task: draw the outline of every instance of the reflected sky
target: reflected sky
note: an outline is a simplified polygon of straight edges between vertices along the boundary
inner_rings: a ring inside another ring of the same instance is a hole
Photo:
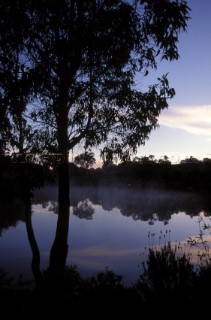
[[[80,189],[77,200],[70,207],[70,216],[68,242],[69,248],[66,265],[76,265],[79,271],[84,277],[93,275],[95,273],[103,270],[107,267],[117,273],[122,275],[126,284],[131,284],[135,282],[142,270],[140,266],[147,248],[164,243],[169,240],[173,243],[185,242],[188,237],[197,236],[199,232],[198,216],[195,211],[192,216],[189,209],[189,215],[184,211],[178,211],[178,205],[174,214],[172,203],[171,204],[171,213],[167,221],[156,215],[156,208],[153,216],[152,205],[150,206],[151,210],[146,221],[139,219],[135,220],[133,215],[123,215],[118,207],[119,203],[118,198],[116,208],[112,199],[112,209],[110,205],[108,210],[103,209],[98,189],[98,197],[92,202],[89,198],[85,196],[84,190]],[[26,232],[25,222],[19,220],[16,225],[3,229],[0,239],[0,267],[6,269],[13,275],[17,275],[24,274],[28,279],[32,278],[31,265],[32,254]],[[48,188],[42,192],[42,198],[37,192],[32,208],[32,223],[36,239],[40,250],[41,258],[41,270],[47,269],[49,262],[49,254],[55,235],[57,220],[57,203],[54,197],[54,192]],[[134,193],[130,193],[128,190],[123,193],[128,196],[124,198],[124,204],[129,208],[134,200]],[[80,206],[84,200],[89,207],[87,219],[85,210],[82,214],[77,215],[77,206]],[[176,197],[182,208],[184,203],[190,200],[190,194],[187,194],[188,200],[182,193],[183,202],[179,197],[178,193]],[[162,199],[166,199],[166,206],[170,206],[169,202],[173,198],[163,194]],[[139,195],[141,200],[139,206],[141,211],[142,206],[146,207],[143,201],[143,193]],[[211,224],[210,218],[208,215],[205,219],[207,223]],[[151,203],[154,198],[154,193],[152,193],[152,198],[146,200]],[[197,207],[203,209],[203,202]],[[161,205],[165,205],[164,201]]]

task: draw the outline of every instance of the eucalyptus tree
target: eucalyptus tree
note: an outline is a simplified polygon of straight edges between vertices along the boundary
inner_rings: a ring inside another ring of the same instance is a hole
[[[185,0],[142,0],[138,1],[108,0],[54,0],[10,1],[4,3],[5,8],[15,4],[17,12],[21,12],[22,18],[18,22],[18,29],[12,28],[13,39],[6,38],[6,44],[12,52],[14,39],[17,33],[23,69],[30,75],[33,103],[30,107],[30,116],[36,125],[41,125],[34,140],[38,147],[62,154],[63,162],[60,166],[61,170],[59,174],[59,201],[69,201],[68,152],[80,143],[86,148],[99,146],[104,161],[111,161],[115,155],[122,160],[129,159],[130,155],[136,153],[137,147],[144,143],[149,137],[150,132],[158,126],[158,117],[161,111],[168,107],[168,102],[175,94],[174,89],[169,86],[167,75],[161,75],[155,84],[149,86],[144,92],[135,84],[138,76],[146,79],[151,69],[156,69],[158,63],[162,60],[177,60],[179,56],[177,44],[180,32],[186,30],[190,10]],[[12,26],[17,24],[17,17],[15,13],[8,18]]]
[[[2,127],[6,133],[15,134],[9,125],[16,125],[15,118],[19,128],[30,126],[27,134],[27,130],[22,130],[22,138],[29,139],[36,150],[53,152],[63,157],[59,167],[59,210],[56,234],[50,257],[50,269],[57,273],[63,272],[67,253],[67,239],[69,216],[69,185],[68,152],[81,143],[85,149],[99,147],[104,161],[110,163],[115,156],[122,160],[128,160],[149,137],[150,132],[157,127],[160,112],[168,106],[168,99],[174,98],[175,90],[170,87],[167,74],[162,75],[143,92],[137,85],[136,79],[146,79],[152,69],[156,69],[161,60],[173,61],[179,59],[178,44],[180,32],[186,31],[190,10],[185,0],[37,0],[0,0],[1,10],[0,69],[1,77],[0,81],[1,105],[0,114]],[[30,118],[29,122],[23,123]]]

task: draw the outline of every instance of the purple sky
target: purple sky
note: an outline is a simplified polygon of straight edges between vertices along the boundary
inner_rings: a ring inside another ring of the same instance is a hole
[[[167,155],[171,160],[176,162],[187,157],[192,156],[202,159],[205,157],[211,157],[211,39],[211,0],[187,0],[188,4],[192,11],[190,15],[192,19],[189,20],[187,33],[182,33],[180,36],[179,46],[180,60],[168,63],[161,63],[156,73],[156,77],[163,73],[169,72],[169,79],[170,85],[176,90],[176,95],[173,99],[169,101],[169,108],[160,115],[158,122],[160,127],[151,133],[150,138],[146,143],[145,146],[140,148],[138,156],[153,155],[157,158]]]

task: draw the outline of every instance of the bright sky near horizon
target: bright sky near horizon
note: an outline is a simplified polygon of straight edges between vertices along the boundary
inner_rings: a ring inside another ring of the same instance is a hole
[[[211,158],[211,39],[211,0],[187,0],[188,5],[191,9],[190,14],[191,18],[188,23],[187,32],[180,34],[178,46],[180,57],[178,61],[170,62],[162,62],[158,67],[155,79],[162,74],[169,73],[168,79],[171,87],[175,89],[176,93],[175,97],[169,101],[169,108],[162,112],[158,120],[159,127],[151,133],[150,139],[146,141],[145,145],[139,149],[137,156],[145,156],[154,155],[157,160],[166,154],[171,162],[179,162],[187,157],[193,156],[201,160],[206,157]]]

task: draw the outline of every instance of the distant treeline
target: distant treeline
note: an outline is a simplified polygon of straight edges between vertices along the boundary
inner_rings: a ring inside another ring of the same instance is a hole
[[[149,157],[144,157],[140,159],[138,158],[132,161],[126,161],[117,165],[112,163],[105,164],[100,168],[88,168],[80,167],[72,163],[69,164],[70,184],[74,186],[117,186],[147,188],[158,188],[179,190],[202,191],[209,191],[211,188],[211,159],[205,158],[202,161],[192,157],[183,160],[178,164],[172,164],[167,157],[162,160],[157,161]],[[39,188],[47,182],[57,182],[57,167],[48,166],[31,162],[13,162],[10,157],[0,156],[0,198],[16,196],[22,194],[26,195],[35,188]]]
[[[151,187],[157,187],[180,190],[208,191],[211,187],[211,159],[206,158],[201,161],[195,158],[191,157],[181,161],[179,164],[173,164],[168,160],[157,161],[151,160],[147,157],[144,161],[128,161],[118,164],[119,165],[111,164],[103,165],[102,168],[92,169],[86,169],[75,165],[71,163],[70,166],[70,183],[74,185],[111,185],[146,188]]]

